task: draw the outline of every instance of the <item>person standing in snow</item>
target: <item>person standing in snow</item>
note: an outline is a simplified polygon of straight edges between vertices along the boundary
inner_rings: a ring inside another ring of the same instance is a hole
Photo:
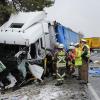
[[[81,78],[81,74],[80,70],[82,66],[82,56],[81,58],[82,51],[80,47],[80,45],[81,44],[77,43],[75,45],[75,67],[78,68],[78,77],[79,81]]]
[[[81,42],[82,48],[82,53],[81,58],[82,56],[82,61],[81,74],[81,78],[84,82],[85,83],[87,84],[88,82],[88,68],[89,64],[90,52],[90,48],[87,44],[87,41],[85,39],[81,39],[80,44]]]
[[[66,68],[66,53],[64,49],[64,45],[63,44],[59,44],[57,52],[55,54],[55,58],[54,59],[56,60],[56,64],[57,68],[56,71],[57,83],[55,85],[57,86],[62,85],[64,80],[64,76],[67,74],[65,74]]]

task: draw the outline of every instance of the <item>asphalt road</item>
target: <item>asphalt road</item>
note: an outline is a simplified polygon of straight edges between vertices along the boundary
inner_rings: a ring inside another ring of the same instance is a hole
[[[0,100],[15,100],[15,99],[13,99],[11,99],[16,97],[14,96],[19,96],[19,98],[22,96],[22,97],[24,96],[28,96],[29,100],[90,100],[88,96],[87,90],[87,86],[83,85],[84,84],[79,84],[79,81],[78,80],[69,78],[68,80],[68,78],[65,80],[63,85],[59,86],[55,86],[56,80],[54,80],[51,78],[47,79],[46,78],[46,83],[43,85],[34,84],[28,85],[17,90],[13,92],[9,90],[10,91],[6,91],[5,94],[0,94]],[[6,99],[1,99],[3,98],[8,98]],[[26,100],[28,99],[24,99],[22,100]],[[19,100],[21,99],[18,99],[17,99],[16,100]]]
[[[89,82],[90,88],[88,87],[91,93],[90,92],[91,100],[100,100],[100,77],[95,78],[97,77],[90,77]],[[92,92],[91,90],[92,87]]]
[[[93,76],[95,77],[89,76],[89,86],[88,86],[91,98],[91,100],[100,100],[100,75],[98,76]],[[93,56],[90,58],[94,61],[100,61],[100,53],[98,53]],[[92,67],[100,67],[100,64],[92,64]],[[91,68],[91,65],[90,66]]]

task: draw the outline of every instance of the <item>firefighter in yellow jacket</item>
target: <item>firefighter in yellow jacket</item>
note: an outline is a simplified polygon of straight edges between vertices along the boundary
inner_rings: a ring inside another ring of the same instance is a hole
[[[82,59],[81,54],[82,56],[82,51],[80,47],[80,45],[81,44],[77,43],[75,45],[75,67],[78,68],[78,79],[81,79],[81,74],[80,70],[82,66]]]
[[[58,49],[55,55],[56,63],[57,69],[56,69],[57,83],[55,84],[56,86],[61,85],[63,84],[64,76],[65,76],[66,64],[66,53],[64,49],[64,45],[63,44],[59,44]]]

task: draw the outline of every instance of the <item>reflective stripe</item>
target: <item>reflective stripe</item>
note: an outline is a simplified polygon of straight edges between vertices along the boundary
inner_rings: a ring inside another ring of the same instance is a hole
[[[57,63],[57,67],[65,67],[66,66],[66,62],[65,58],[66,56],[65,55],[65,51],[58,51],[57,56],[57,60],[58,58]]]
[[[63,80],[64,80],[64,78],[66,75],[64,71],[63,75],[60,75],[58,72],[57,75],[58,78],[57,79],[58,81]]]
[[[65,79],[63,78],[59,79],[56,80],[58,81],[63,81]]]

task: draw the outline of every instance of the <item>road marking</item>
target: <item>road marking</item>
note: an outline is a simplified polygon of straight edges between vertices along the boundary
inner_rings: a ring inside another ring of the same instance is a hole
[[[95,99],[96,100],[100,100],[99,96],[98,95],[90,83],[89,82],[88,87]]]

